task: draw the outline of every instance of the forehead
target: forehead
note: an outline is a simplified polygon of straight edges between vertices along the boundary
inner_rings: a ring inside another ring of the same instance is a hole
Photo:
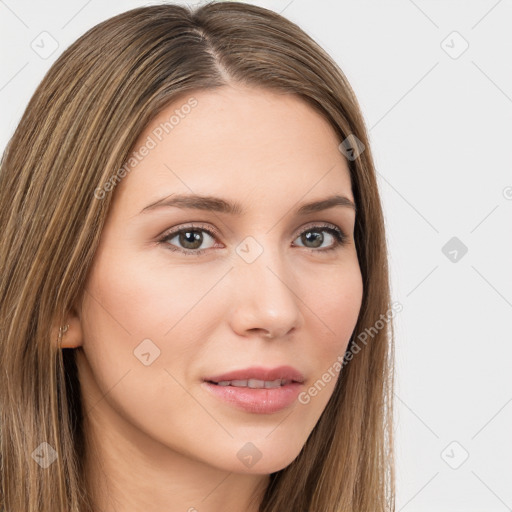
[[[145,146],[150,148],[121,183],[123,196],[131,196],[131,203],[141,205],[140,201],[157,200],[165,193],[180,192],[229,196],[232,190],[243,196],[272,200],[292,194],[295,200],[306,194],[317,195],[339,192],[352,199],[350,176],[346,159],[338,149],[339,139],[329,122],[297,95],[286,94],[266,89],[235,86],[225,86],[210,90],[200,90],[182,95],[170,104],[152,120],[139,137],[133,151],[140,151]]]

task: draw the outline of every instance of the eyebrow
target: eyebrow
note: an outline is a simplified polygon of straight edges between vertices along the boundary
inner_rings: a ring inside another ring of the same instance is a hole
[[[217,212],[238,216],[243,215],[245,211],[242,205],[237,202],[233,202],[217,197],[204,195],[180,194],[171,194],[145,207],[140,213],[145,213],[163,207],[175,207],[185,209],[193,209]],[[339,206],[351,208],[356,212],[356,206],[353,201],[346,197],[341,195],[333,195],[323,199],[303,204],[296,211],[296,215],[305,215],[325,210],[330,208]]]

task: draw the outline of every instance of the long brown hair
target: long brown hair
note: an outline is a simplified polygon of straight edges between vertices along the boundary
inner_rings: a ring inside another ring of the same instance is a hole
[[[86,488],[83,463],[85,449],[80,391],[73,349],[59,349],[51,338],[52,326],[58,325],[83,294],[86,277],[92,263],[113,194],[108,192],[100,201],[94,192],[112,179],[125,163],[139,134],[156,115],[178,97],[200,89],[212,89],[230,82],[262,87],[299,96],[330,122],[341,142],[354,135],[365,147],[360,155],[348,160],[357,212],[354,236],[364,285],[363,300],[356,328],[346,353],[354,349],[359,335],[373,328],[370,342],[363,344],[344,365],[330,401],[297,458],[284,469],[272,474],[259,511],[264,512],[364,512],[394,511],[393,401],[393,330],[391,320],[379,329],[374,324],[391,308],[384,224],[374,165],[364,122],[355,95],[342,71],[323,49],[295,24],[270,10],[238,2],[212,2],[194,10],[176,5],[160,5],[133,9],[98,24],[78,39],[53,64],[32,97],[2,157],[0,171],[0,366],[0,449],[1,475],[0,506],[10,512],[90,512],[93,508]],[[35,462],[34,452],[44,441],[55,451],[56,461],[45,469]]]

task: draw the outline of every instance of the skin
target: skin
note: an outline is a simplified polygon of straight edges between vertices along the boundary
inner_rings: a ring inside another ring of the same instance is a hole
[[[353,234],[356,211],[344,205],[300,217],[294,211],[302,204],[337,193],[354,201],[347,161],[337,148],[340,141],[327,121],[299,98],[259,88],[232,85],[211,91],[200,90],[170,105],[142,132],[135,147],[140,147],[155,128],[193,95],[199,103],[118,185],[81,301],[68,318],[69,327],[61,346],[77,348],[77,362],[86,413],[85,430],[89,445],[86,466],[98,512],[168,511],[256,511],[270,474],[286,467],[296,458],[326,406],[336,384],[334,378],[306,406],[296,401],[289,408],[268,415],[241,411],[206,392],[201,385],[204,377],[257,365],[272,367],[287,364],[295,367],[306,377],[305,390],[315,383],[345,351],[360,311],[363,287]],[[140,213],[144,206],[176,193],[208,194],[239,202],[247,211],[242,215],[164,207]],[[187,227],[190,222],[201,223],[203,243],[195,245],[206,251],[198,256],[170,251],[169,246],[185,249],[193,245],[177,235],[163,242],[157,241],[172,228]],[[235,250],[247,236],[253,237],[264,251],[250,265]],[[151,339],[161,352],[147,367],[133,353],[143,339]],[[250,441],[263,455],[252,467],[245,467],[236,454]],[[346,235],[346,242],[328,253],[324,249],[336,244],[336,237],[316,226],[325,222],[338,226]],[[321,238],[317,243],[300,234],[305,229]],[[218,231],[213,239],[202,227]],[[276,338],[263,337],[271,331]]]

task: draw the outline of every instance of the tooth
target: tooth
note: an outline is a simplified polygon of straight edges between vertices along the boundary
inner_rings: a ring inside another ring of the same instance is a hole
[[[261,380],[253,379],[249,379],[247,384],[249,388],[263,388],[265,385],[265,381]]]
[[[250,379],[246,380],[220,381],[216,385],[225,386],[244,387],[248,387],[254,389],[271,389],[280,387],[286,385],[288,381],[284,379],[277,379],[273,381],[267,381],[256,379]]]

